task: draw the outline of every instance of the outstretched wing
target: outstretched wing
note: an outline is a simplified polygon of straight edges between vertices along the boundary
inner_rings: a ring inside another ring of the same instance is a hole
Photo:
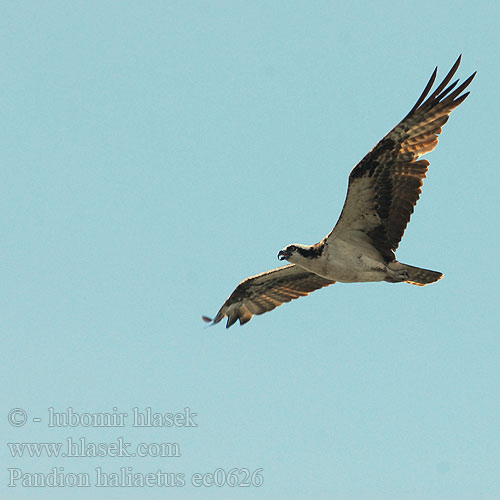
[[[455,89],[458,80],[448,85],[458,68],[461,60],[461,55],[448,74],[432,94],[428,96],[438,73],[436,68],[422,94],[408,115],[373,148],[350,173],[347,197],[340,217],[335,227],[326,240],[332,236],[355,240],[366,239],[378,250],[387,261],[393,261],[395,257],[394,253],[399,244],[421,192],[421,187],[429,165],[427,160],[417,160],[421,156],[433,150],[438,145],[438,136],[452,111],[465,100],[470,92],[462,93],[474,77],[476,72]]]
[[[228,317],[226,328],[230,328],[238,319],[242,325],[249,321],[254,314],[258,315],[270,311],[286,302],[307,295],[311,292],[336,282],[321,277],[293,264],[289,264],[248,278],[241,282],[223,305],[213,320],[203,315],[204,320],[215,324],[219,322],[226,316]]]

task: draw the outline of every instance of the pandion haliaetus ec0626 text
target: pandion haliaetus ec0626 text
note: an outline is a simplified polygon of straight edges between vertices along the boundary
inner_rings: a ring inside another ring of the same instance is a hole
[[[465,100],[470,92],[462,93],[471,82],[476,72],[457,87],[458,80],[450,83],[460,64],[460,56],[440,85],[429,95],[437,74],[436,68],[423,92],[407,116],[380,141],[350,172],[347,196],[339,220],[332,231],[321,241],[314,245],[290,244],[278,253],[279,260],[287,260],[290,264],[247,278],[238,285],[213,319],[203,316],[204,320],[215,324],[227,316],[227,329],[238,320],[243,325],[254,316],[270,311],[280,305],[337,282],[403,282],[422,286],[438,281],[443,274],[397,262],[395,253],[421,192],[421,188],[429,165],[428,160],[418,158],[432,150],[438,145],[438,136],[452,111]]]

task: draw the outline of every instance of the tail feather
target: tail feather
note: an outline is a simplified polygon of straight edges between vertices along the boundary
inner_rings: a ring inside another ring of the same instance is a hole
[[[408,279],[404,282],[411,284],[419,286],[424,286],[435,282],[442,278],[443,274],[440,272],[425,269],[412,266],[411,265],[403,264],[404,268],[408,274]]]

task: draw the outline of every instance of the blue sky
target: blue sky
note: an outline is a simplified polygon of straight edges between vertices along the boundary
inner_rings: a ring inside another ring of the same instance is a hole
[[[498,5],[494,2],[411,2],[106,2],[4,2],[0,24],[0,50],[3,172],[0,199],[2,217],[1,252],[2,449],[2,498],[11,499],[353,499],[500,499],[500,359],[498,297],[498,154]],[[252,320],[242,328],[204,327],[201,314],[213,315],[241,279],[277,266],[276,252],[290,242],[315,243],[331,230],[341,210],[350,170],[412,107],[437,64],[442,78],[461,52],[464,59],[457,75],[463,79],[478,70],[469,98],[453,113],[434,152],[422,196],[397,254],[400,261],[445,272],[445,279],[428,288],[386,284],[338,284]],[[97,466],[110,473],[127,466],[140,475],[159,470],[185,474],[186,486],[174,488],[49,488],[7,487],[10,469],[47,474],[53,467],[94,475]],[[6,442],[64,442],[69,437],[110,444],[122,436],[131,443],[179,443],[181,457],[13,457]],[[48,428],[49,407],[59,412],[98,413],[131,412],[134,407],[159,413],[196,412],[198,427]],[[219,469],[263,469],[264,484],[259,487],[194,487],[190,477]],[[25,410],[28,420],[23,427],[9,425],[7,415],[14,407]]]

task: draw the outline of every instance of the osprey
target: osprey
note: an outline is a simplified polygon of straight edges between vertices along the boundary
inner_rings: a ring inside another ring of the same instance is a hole
[[[452,111],[465,100],[470,92],[462,93],[471,82],[476,72],[457,87],[458,79],[449,85],[460,64],[461,55],[440,85],[429,95],[437,74],[437,66],[415,105],[402,121],[385,136],[353,169],[349,177],[347,196],[339,219],[333,230],[321,241],[315,245],[290,244],[278,253],[279,260],[287,260],[290,264],[247,278],[238,285],[213,319],[203,316],[203,320],[215,324],[227,316],[227,329],[238,320],[242,326],[254,316],[270,311],[280,305],[337,282],[404,282],[421,286],[436,282],[442,277],[442,273],[404,264],[396,260],[395,253],[419,197],[429,162],[418,158],[432,150],[438,145],[438,136]]]

